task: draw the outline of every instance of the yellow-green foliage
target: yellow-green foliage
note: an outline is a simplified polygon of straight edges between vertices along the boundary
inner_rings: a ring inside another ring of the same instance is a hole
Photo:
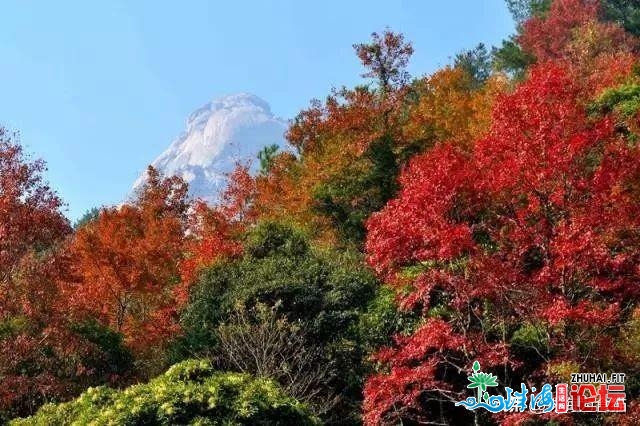
[[[120,391],[104,387],[90,388],[78,398],[68,403],[44,405],[33,417],[14,420],[10,425],[136,425],[143,424],[166,425],[272,425],[280,424],[315,425],[317,421],[303,404],[285,395],[279,386],[271,380],[253,378],[243,374],[216,372],[208,361],[189,360],[173,366],[165,373],[147,383],[136,385]]]
[[[590,107],[591,112],[595,113],[599,112],[604,113],[615,111],[619,113],[624,117],[630,117],[636,114],[640,109],[640,85],[634,83],[630,83],[605,90],[599,97]]]
[[[622,330],[619,346],[622,353],[631,361],[637,365],[640,363],[640,309],[637,308],[630,319],[625,325]]]

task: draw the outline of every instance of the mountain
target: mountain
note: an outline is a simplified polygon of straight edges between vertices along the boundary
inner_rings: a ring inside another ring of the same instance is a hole
[[[216,99],[194,111],[188,118],[185,131],[159,156],[151,164],[165,175],[179,175],[189,183],[190,195],[211,202],[216,200],[220,190],[225,186],[226,174],[232,171],[238,162],[251,162],[251,169],[255,173],[259,167],[258,152],[268,145],[277,144],[283,149],[286,145],[284,134],[288,122],[275,116],[271,111],[269,104],[257,96],[247,93],[239,93]],[[146,171],[136,181],[133,186],[134,190],[141,186],[146,178]]]

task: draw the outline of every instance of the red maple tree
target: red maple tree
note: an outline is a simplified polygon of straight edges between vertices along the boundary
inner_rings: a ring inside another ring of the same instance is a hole
[[[547,64],[532,70],[529,80],[497,102],[489,135],[477,142],[469,156],[447,144],[413,160],[400,177],[401,194],[368,222],[367,254],[371,265],[398,287],[401,305],[406,309],[418,309],[429,319],[408,337],[397,337],[394,347],[382,350],[374,357],[389,369],[371,378],[365,388],[365,418],[368,424],[393,423],[401,419],[441,420],[457,411],[450,402],[464,398],[464,376],[474,359],[497,374],[504,384],[562,380],[566,365],[581,371],[605,371],[613,366],[621,370],[634,369],[613,344],[619,337],[619,327],[627,322],[638,299],[640,247],[640,217],[635,213],[640,194],[640,150],[615,132],[610,118],[590,119],[578,101],[581,89],[563,68]]]
[[[61,277],[70,278],[70,260],[60,249],[72,229],[61,211],[63,203],[43,179],[45,164],[39,160],[33,161],[25,155],[21,146],[5,130],[0,128],[0,423],[10,417],[30,414],[42,403],[48,400],[68,397],[89,384],[104,381],[107,377],[97,377],[109,371],[93,371],[91,365],[98,365],[102,355],[96,347],[71,330],[66,316],[67,308],[57,284]]]

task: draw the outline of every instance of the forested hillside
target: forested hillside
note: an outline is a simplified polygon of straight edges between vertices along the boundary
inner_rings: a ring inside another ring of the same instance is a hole
[[[517,33],[493,50],[482,45],[457,54],[450,65],[422,77],[406,72],[414,47],[401,34],[386,30],[353,47],[363,66],[362,85],[335,89],[323,100],[315,100],[291,122],[286,134],[294,153],[267,147],[259,156],[260,171],[253,176],[248,165],[238,165],[217,205],[188,199],[188,185],[178,177],[163,176],[150,167],[147,180],[127,204],[93,210],[73,227],[62,214],[64,203],[43,179],[45,164],[26,155],[16,135],[0,131],[0,422],[23,424],[405,424],[640,425],[640,13],[640,2],[633,0],[506,0],[517,23]],[[474,395],[467,385],[477,362],[505,388],[571,382],[571,373],[626,373],[626,413],[555,413],[470,411],[456,403]]]

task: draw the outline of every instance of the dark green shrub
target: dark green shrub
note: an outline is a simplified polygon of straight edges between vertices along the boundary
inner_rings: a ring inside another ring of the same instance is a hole
[[[245,250],[250,256],[258,259],[278,255],[294,257],[298,257],[306,255],[309,250],[309,244],[303,235],[292,228],[282,224],[271,222],[264,222],[260,224],[248,234],[245,244]]]
[[[325,395],[338,394],[343,403],[352,406],[348,411],[359,415],[358,403],[361,398],[361,388],[364,372],[362,360],[366,355],[360,343],[356,324],[375,293],[377,282],[369,270],[361,266],[359,255],[329,251],[325,252],[312,248],[301,234],[281,224],[265,223],[250,231],[246,238],[245,257],[235,261],[216,265],[203,272],[190,291],[189,303],[181,313],[181,324],[185,334],[173,344],[174,360],[197,356],[206,356],[219,360],[225,368],[233,368],[224,363],[219,344],[219,327],[235,315],[239,305],[253,316],[256,306],[277,307],[277,313],[289,323],[299,328],[307,343],[306,348],[317,355],[317,359],[309,364],[330,366],[334,372],[326,372],[327,381],[318,392]],[[253,321],[260,322],[260,318],[254,317]]]
[[[392,345],[392,336],[411,332],[419,322],[419,315],[412,312],[403,312],[399,310],[396,301],[396,293],[389,287],[383,286],[378,289],[375,298],[371,300],[366,311],[360,318],[357,326],[359,338],[366,352],[373,352],[382,347]]]
[[[377,283],[371,272],[359,265],[355,256],[316,252],[310,249],[308,243],[300,234],[282,225],[268,224],[257,227],[248,235],[246,249],[248,255],[241,260],[216,265],[203,272],[191,290],[189,303],[181,314],[181,323],[185,332],[179,343],[185,354],[202,353],[216,346],[215,330],[240,304],[249,309],[260,303],[269,306],[279,305],[279,313],[287,317],[289,321],[302,323],[307,334],[317,342],[326,342],[345,337],[374,294]]]
[[[84,322],[72,325],[71,330],[81,336],[88,342],[94,345],[102,355],[99,359],[93,358],[87,359],[84,363],[86,367],[101,371],[106,375],[111,375],[115,374],[122,375],[127,373],[133,367],[133,356],[127,348],[124,343],[122,334],[108,328],[94,320],[90,320]]]

